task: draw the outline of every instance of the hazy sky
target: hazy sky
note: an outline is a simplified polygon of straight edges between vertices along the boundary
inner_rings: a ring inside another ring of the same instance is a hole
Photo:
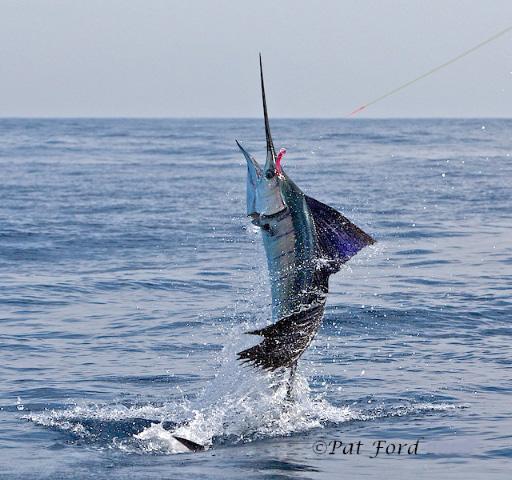
[[[512,24],[512,0],[315,0],[196,0],[0,0],[0,116],[72,116],[261,117],[258,77],[258,51],[263,53],[269,108],[272,117],[342,117],[355,108],[458,54]],[[362,116],[379,117],[472,116],[512,116],[512,34],[508,34],[455,64],[368,109]]]

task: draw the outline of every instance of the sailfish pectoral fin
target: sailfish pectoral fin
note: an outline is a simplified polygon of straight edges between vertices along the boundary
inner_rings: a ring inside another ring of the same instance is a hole
[[[258,178],[263,175],[261,166],[258,163],[244,148],[236,139],[236,143],[243,154],[247,164],[247,185],[246,189],[247,203],[246,201],[247,209],[247,215],[249,216],[257,214],[256,201],[256,193]]]
[[[282,367],[289,367],[293,366],[312,341],[321,323],[324,311],[325,300],[312,305],[308,308],[292,314],[267,327],[246,333],[263,336],[264,340],[260,343],[243,351],[238,353],[238,358],[244,362],[248,362],[263,369],[272,371]]]
[[[251,156],[247,151],[240,143],[238,140],[234,140],[244,156],[247,162],[248,168],[251,168],[250,173],[254,178],[255,179],[260,176],[262,175],[262,169],[254,157]]]

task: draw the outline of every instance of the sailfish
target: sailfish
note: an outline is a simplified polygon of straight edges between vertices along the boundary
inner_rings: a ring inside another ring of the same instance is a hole
[[[313,340],[322,322],[328,290],[329,277],[340,270],[343,264],[365,247],[374,243],[374,239],[333,208],[307,195],[288,177],[281,165],[285,149],[281,150],[276,154],[270,130],[264,84],[262,62],[260,54],[260,77],[266,138],[266,160],[264,168],[236,141],[247,162],[247,214],[260,229],[266,254],[272,294],[272,317],[274,321],[271,325],[246,333],[263,337],[261,342],[238,353],[238,358],[242,361],[269,371],[290,368],[290,374],[287,391],[287,399],[291,399],[291,393],[298,360]],[[208,447],[172,432],[172,437],[190,452],[205,451]],[[174,431],[177,425],[164,421],[161,426],[166,430]],[[144,427],[150,426],[158,421],[146,421]]]
[[[247,162],[247,214],[260,229],[266,254],[272,294],[272,317],[274,321],[271,325],[246,333],[263,337],[261,342],[238,353],[239,360],[267,370],[290,369],[286,399],[290,399],[298,360],[313,340],[323,319],[330,275],[339,271],[343,264],[365,247],[374,243],[374,239],[333,208],[307,195],[288,177],[281,165],[285,150],[281,149],[276,155],[269,124],[261,58],[260,54],[260,76],[266,139],[266,160],[264,168],[236,141]],[[203,451],[208,447],[173,433],[173,438],[190,451]]]
[[[339,271],[343,264],[365,247],[375,243],[374,239],[335,209],[307,195],[291,180],[282,167],[282,160],[286,150],[282,149],[276,154],[269,123],[261,58],[260,54],[260,78],[266,140],[266,161],[263,167],[236,141],[247,163],[247,214],[255,225],[260,228],[267,260],[271,288],[273,324],[246,333],[263,337],[261,342],[238,353],[238,358],[242,361],[269,371],[290,367],[290,385],[294,375],[298,360],[314,339],[323,319],[328,289],[329,277]]]

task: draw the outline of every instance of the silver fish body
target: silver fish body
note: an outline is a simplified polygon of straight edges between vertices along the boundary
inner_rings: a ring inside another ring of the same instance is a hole
[[[266,254],[272,292],[272,315],[275,320],[282,318],[310,304],[312,295],[316,294],[317,290],[314,283],[317,267],[316,257],[317,251],[317,241],[314,223],[302,193],[293,183],[284,180],[281,187],[282,196],[287,206],[284,210],[273,216],[260,216],[259,221],[262,231],[263,242]]]

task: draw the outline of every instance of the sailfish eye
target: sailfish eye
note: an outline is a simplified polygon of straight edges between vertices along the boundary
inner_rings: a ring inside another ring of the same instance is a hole
[[[276,174],[277,173],[273,170],[267,170],[265,174],[266,178],[268,179],[272,179]]]

